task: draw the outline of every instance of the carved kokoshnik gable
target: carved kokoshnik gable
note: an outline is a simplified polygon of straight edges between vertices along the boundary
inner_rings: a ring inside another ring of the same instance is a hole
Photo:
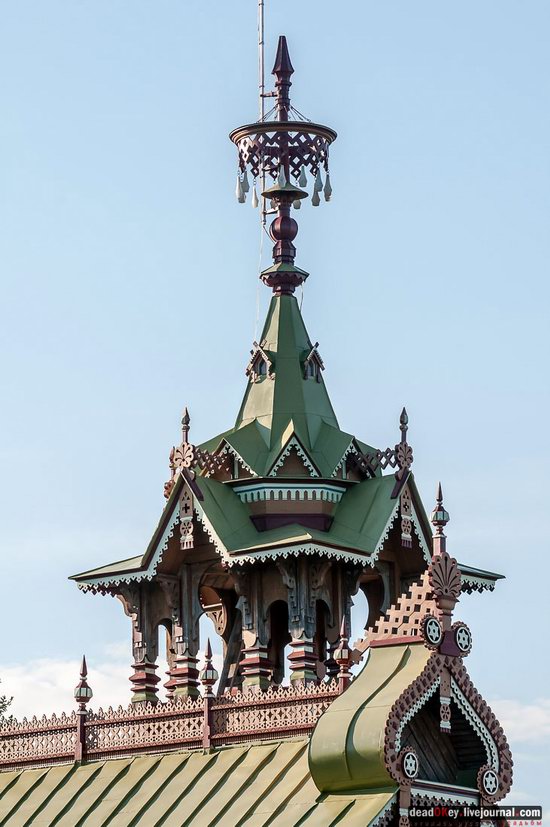
[[[439,486],[437,505],[431,516],[435,529],[433,541],[433,560],[418,582],[412,585],[357,645],[360,652],[369,654],[365,668],[342,697],[336,699],[318,723],[312,737],[310,751],[310,770],[317,786],[323,792],[343,792],[361,788],[363,792],[395,785],[398,792],[399,827],[409,827],[408,811],[411,805],[420,806],[431,800],[490,805],[502,799],[510,791],[512,780],[512,757],[503,731],[494,715],[473,685],[463,662],[473,646],[470,631],[463,622],[453,622],[452,614],[461,592],[461,575],[458,563],[446,552],[446,540],[443,530],[448,519]]]
[[[247,366],[245,394],[234,427],[198,446],[190,442],[190,416],[184,411],[181,443],[170,452],[170,478],[165,486],[166,505],[145,554],[74,576],[80,589],[119,597],[132,624],[133,702],[155,701],[158,695],[158,629],[165,630],[168,667],[167,697],[198,695],[199,619],[203,613],[211,617],[224,649],[218,692],[262,689],[285,680],[312,682],[347,674],[342,666],[341,623],[349,630],[353,597],[361,588],[370,606],[364,627],[371,628],[394,601],[425,572],[432,559],[430,527],[411,472],[413,456],[408,440],[408,417],[404,408],[399,421],[400,435],[395,445],[379,451],[340,428],[323,379],[324,366],[317,345],[308,335],[293,291],[308,275],[294,265],[297,224],[290,212],[307,193],[288,182],[293,178],[303,187],[312,173],[314,202],[319,200],[321,170],[328,174],[328,148],[337,135],[330,129],[307,121],[292,121],[289,94],[292,67],[284,38],[280,39],[275,66],[277,120],[242,127],[230,135],[239,150],[239,174],[242,187],[248,170],[254,177],[270,176],[275,183],[266,192],[276,214],[271,227],[274,265],[261,275],[273,294],[264,327]],[[499,575],[462,566],[462,590],[492,589]]]

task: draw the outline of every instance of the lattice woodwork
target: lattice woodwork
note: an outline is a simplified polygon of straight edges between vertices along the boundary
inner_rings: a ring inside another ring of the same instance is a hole
[[[388,610],[386,614],[378,619],[372,629],[366,630],[365,641],[368,645],[376,640],[383,640],[395,637],[406,637],[421,639],[421,623],[426,614],[438,615],[438,611],[430,584],[428,571],[426,571],[418,582],[413,583],[407,592],[399,597],[396,603]]]
[[[85,720],[85,755],[89,759],[138,754],[142,752],[201,748],[203,743],[204,698],[178,698],[154,705],[146,703],[88,713]],[[227,694],[211,700],[211,741],[215,745],[288,737],[311,732],[320,716],[338,695],[337,680],[319,684],[299,684],[289,687],[272,687],[261,693]],[[69,762],[74,760],[78,715],[73,714],[18,722],[6,721],[0,725],[0,770]]]

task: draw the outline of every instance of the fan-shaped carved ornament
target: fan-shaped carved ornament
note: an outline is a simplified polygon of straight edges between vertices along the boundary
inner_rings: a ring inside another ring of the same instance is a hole
[[[429,568],[429,579],[436,601],[441,598],[456,602],[459,598],[461,591],[461,576],[456,559],[450,557],[447,552],[441,552],[432,562]]]

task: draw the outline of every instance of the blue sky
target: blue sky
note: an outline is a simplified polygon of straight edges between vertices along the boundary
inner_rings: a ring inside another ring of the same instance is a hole
[[[234,201],[236,158],[226,133],[256,117],[256,9],[254,1],[232,3],[21,0],[1,5],[0,74],[2,87],[0,217],[1,340],[0,611],[4,631],[0,677],[24,712],[71,707],[77,659],[85,650],[98,703],[119,700],[130,658],[128,622],[117,600],[81,595],[67,575],[143,551],[162,508],[168,451],[178,437],[181,408],[189,405],[195,442],[231,426],[244,388],[244,369],[255,328],[259,245],[257,214]],[[516,755],[516,799],[539,803],[550,724],[546,575],[548,556],[548,360],[550,132],[548,27],[550,6],[545,0],[441,3],[434,0],[348,3],[267,0],[266,31],[268,69],[279,33],[287,33],[294,67],[293,103],[305,114],[338,130],[331,166],[334,202],[301,210],[297,264],[310,272],[302,309],[312,338],[320,341],[327,384],[342,427],[375,445],[393,444],[403,403],[409,411],[416,477],[428,508],[441,478],[450,515],[449,548],[461,561],[506,574],[494,594],[463,599],[457,613],[473,627],[474,648],[468,664],[475,683],[507,721]],[[270,296],[262,286],[261,317]]]

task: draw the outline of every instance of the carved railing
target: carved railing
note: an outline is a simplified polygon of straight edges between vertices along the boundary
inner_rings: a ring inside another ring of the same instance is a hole
[[[33,763],[39,764],[44,763],[50,764],[65,761],[75,752],[77,725],[77,716],[74,712],[68,716],[64,714],[58,717],[54,714],[51,718],[33,719],[29,722],[25,718],[20,722],[6,721],[0,728],[0,768],[12,768]]]
[[[82,754],[84,760],[186,749],[194,749],[260,740],[285,738],[309,734],[319,718],[339,693],[338,682],[334,680],[318,684],[300,684],[289,687],[269,688],[266,692],[229,694],[219,697],[175,700],[167,703],[139,704],[126,708],[90,711],[83,715],[80,730],[78,713],[18,722],[6,721],[0,725],[0,771],[35,766],[45,766],[73,761],[78,743],[82,739]]]

